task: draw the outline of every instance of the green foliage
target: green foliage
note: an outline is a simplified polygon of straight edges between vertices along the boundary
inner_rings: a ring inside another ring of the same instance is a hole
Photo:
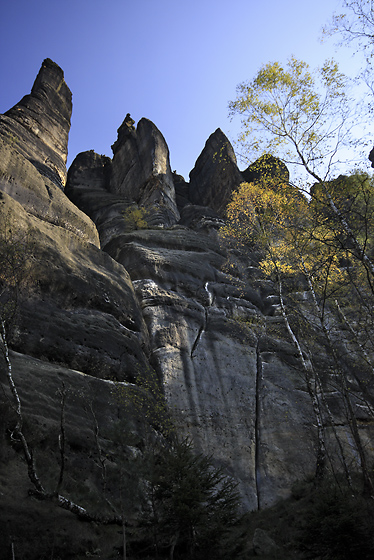
[[[4,141],[10,146],[12,147],[16,147],[17,146],[19,142],[19,138],[15,135],[10,132],[3,136]]]
[[[255,153],[281,154],[283,161],[303,165],[308,172],[314,175],[324,168],[323,177],[329,172],[333,156],[337,150],[348,138],[350,100],[348,96],[348,78],[341,73],[335,61],[326,61],[322,67],[313,72],[309,71],[309,66],[304,62],[292,56],[285,67],[277,62],[264,64],[253,79],[238,85],[236,100],[229,102],[230,114],[241,116],[242,132],[239,138],[239,143],[252,158]]]
[[[298,538],[300,548],[307,551],[309,558],[321,557],[327,560],[350,560],[354,558],[368,560],[374,557],[374,538],[372,530],[372,526],[374,519],[374,509],[371,503],[360,498],[354,497],[351,491],[341,490],[334,484],[325,485],[312,496],[308,504],[300,533]]]
[[[374,300],[374,287],[370,269],[361,252],[372,255],[373,249],[373,188],[371,179],[366,174],[356,174],[347,178],[340,177],[326,185],[319,183],[311,190],[312,199],[308,202],[293,186],[261,182],[256,184],[243,183],[234,195],[227,209],[227,222],[221,233],[225,237],[258,247],[260,254],[259,266],[266,278],[276,281],[284,324],[297,350],[300,363],[300,372],[306,382],[317,420],[319,448],[322,459],[317,459],[317,466],[326,464],[324,421],[321,410],[334,422],[334,418],[324,394],[325,388],[321,381],[326,377],[326,371],[317,372],[314,353],[320,353],[323,346],[327,357],[328,368],[334,374],[329,380],[339,393],[360,461],[365,493],[373,493],[371,478],[367,465],[366,452],[357,422],[352,390],[360,388],[357,397],[363,399],[372,415],[371,399],[368,388],[372,386],[374,377],[373,348],[374,325],[372,315]],[[305,302],[288,311],[283,295],[290,284],[292,278],[292,288],[307,294]],[[329,203],[329,195],[334,197],[334,209]],[[334,434],[340,446],[340,437]],[[313,352],[310,344],[315,341]],[[319,393],[317,402],[316,385]],[[344,226],[349,221],[350,228]],[[344,458],[347,475],[348,468]]]
[[[220,232],[222,238],[233,238],[244,244],[252,244],[260,250],[262,258],[259,264],[261,269],[270,276],[273,271],[285,274],[292,274],[296,272],[294,260],[294,250],[293,237],[297,225],[305,221],[305,216],[308,208],[306,199],[294,188],[286,184],[270,181],[262,181],[258,183],[242,183],[239,188],[233,195],[232,200],[227,208],[227,222]]]
[[[162,389],[161,385],[154,370],[149,367],[146,371],[137,373],[136,378],[136,384],[114,384],[112,391],[113,395],[119,403],[144,421],[145,425],[160,432],[166,438],[172,438],[174,434],[175,430],[174,424],[169,412]]]
[[[124,211],[123,216],[125,220],[127,227],[131,230],[147,229],[148,225],[146,220],[147,212],[145,208],[135,205],[130,206]]]
[[[230,556],[228,551],[223,549],[223,538],[238,519],[239,499],[234,482],[222,473],[221,469],[213,467],[210,458],[194,452],[188,440],[175,441],[171,446],[163,447],[152,456],[150,462],[153,466],[149,480],[149,490],[150,494],[149,509],[144,518],[144,523],[148,533],[154,535],[154,545],[158,554],[179,558],[225,558]]]
[[[365,251],[372,255],[374,224],[374,178],[365,173],[357,172],[348,176],[341,175],[337,178],[328,182],[327,188],[342,216],[348,221],[353,234]],[[330,230],[330,242],[334,242],[337,251],[344,246],[348,251],[352,248],[340,221],[332,210],[328,203],[325,190],[321,184],[315,184],[310,191],[311,197],[310,206],[314,221],[323,224],[325,230]]]

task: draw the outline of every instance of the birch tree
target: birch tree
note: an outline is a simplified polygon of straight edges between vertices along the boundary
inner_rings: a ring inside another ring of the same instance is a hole
[[[281,312],[289,335],[298,353],[308,391],[312,401],[316,422],[318,437],[317,466],[316,471],[317,478],[322,476],[327,455],[322,407],[328,417],[338,445],[344,469],[349,482],[350,477],[345,459],[343,447],[334,427],[335,421],[328,405],[321,379],[313,364],[313,359],[305,357],[305,343],[292,326],[287,310],[283,290],[284,281],[291,277],[297,278],[310,297],[312,314],[303,320],[310,324],[309,332],[321,330],[326,350],[331,359],[333,368],[339,383],[336,387],[340,394],[357,452],[359,456],[365,495],[373,495],[373,488],[364,447],[360,436],[346,370],[338,356],[338,352],[332,333],[332,326],[336,319],[331,320],[331,311],[329,307],[332,300],[341,296],[345,299],[352,289],[346,267],[341,266],[342,253],[338,251],[339,237],[343,230],[338,229],[339,234],[326,223],[322,216],[316,215],[315,208],[305,198],[301,198],[297,190],[287,185],[282,186],[242,184],[239,190],[235,193],[227,211],[228,221],[223,233],[245,242],[257,243],[263,252],[260,267],[268,277],[275,277],[278,288]],[[356,233],[360,231],[361,225],[357,223]],[[320,209],[325,210],[323,204]]]

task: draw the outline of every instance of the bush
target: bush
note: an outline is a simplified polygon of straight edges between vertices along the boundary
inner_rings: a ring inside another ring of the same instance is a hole
[[[304,526],[300,535],[300,547],[310,554],[310,558],[320,557],[327,560],[351,560],[356,557],[362,560],[372,560],[374,556],[374,537],[372,529],[374,518],[374,505],[360,497],[355,496],[348,490],[343,490],[334,485],[329,487],[327,484],[312,495],[305,515]]]

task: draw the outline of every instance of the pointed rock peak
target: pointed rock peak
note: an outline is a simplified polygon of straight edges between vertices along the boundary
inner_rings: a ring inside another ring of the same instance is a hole
[[[121,125],[117,130],[117,139],[111,147],[114,155],[115,155],[118,150],[122,144],[126,142],[129,137],[135,137],[135,121],[131,117],[130,113],[127,113],[125,118]]]
[[[158,128],[151,120],[142,117],[137,126],[137,130],[138,146],[140,155],[143,159],[145,166],[145,171],[146,175],[151,174],[160,174],[168,176],[168,182],[172,182],[172,178],[169,155],[169,149],[164,137]]]
[[[228,151],[232,160],[236,163],[237,161],[235,154],[235,153],[231,144],[227,137],[220,128],[217,128],[214,133],[211,134],[206,143],[206,145],[210,143],[215,143],[219,144]]]
[[[233,192],[243,180],[243,178],[237,166],[237,161],[234,151],[230,142],[220,128],[217,128],[215,132],[209,137],[202,152],[197,160],[194,168],[190,173],[190,177],[189,198],[193,204],[205,206],[209,206],[221,215],[223,214]]]
[[[15,138],[14,147],[36,167],[40,173],[46,175],[59,186],[64,186],[66,177],[66,165],[68,145],[68,139],[72,109],[72,94],[64,79],[64,74],[61,68],[51,60],[47,58],[43,62],[34,83],[30,94],[23,97],[21,101],[3,115],[0,122],[0,133],[6,137]]]
[[[278,158],[270,154],[264,154],[253,163],[245,170],[241,172],[246,182],[257,182],[261,180],[267,180],[272,181],[276,180],[283,183],[289,183],[289,172],[287,166]]]
[[[112,147],[114,153],[112,165],[112,174],[110,182],[110,191],[138,204],[153,213],[155,218],[151,225],[162,225],[169,226],[175,224],[180,217],[175,198],[175,192],[169,158],[169,149],[163,136],[153,122],[145,118],[140,119],[135,131],[133,118],[128,114],[118,130],[118,138]]]
[[[65,101],[68,99],[71,103],[72,94],[64,79],[64,71],[54,62],[48,58],[43,61],[43,62],[34,83],[31,93],[36,95],[41,91],[55,91]]]

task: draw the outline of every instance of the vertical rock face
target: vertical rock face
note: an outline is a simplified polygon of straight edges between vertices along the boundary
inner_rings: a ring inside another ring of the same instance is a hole
[[[65,184],[68,136],[70,128],[70,121],[72,110],[72,95],[64,79],[64,74],[60,67],[48,58],[43,63],[30,93],[0,118],[2,134],[8,138],[9,142],[17,146],[18,150],[45,175],[56,184],[60,186]]]
[[[248,509],[264,508],[289,495],[293,482],[315,471],[317,430],[306,378],[280,313],[276,287],[258,271],[258,255],[233,250],[230,261],[214,230],[222,224],[221,216],[234,188],[243,180],[227,138],[219,129],[210,137],[191,174],[189,193],[184,179],[175,175],[183,218],[179,221],[167,144],[154,124],[143,118],[137,128],[129,115],[119,129],[113,160],[90,151],[77,155],[69,171],[65,193],[57,185],[59,175],[50,162],[65,162],[70,95],[60,69],[48,60],[43,66],[31,94],[0,119],[0,226],[10,219],[13,231],[32,236],[33,244],[28,290],[20,292],[17,324],[9,336],[14,377],[20,391],[38,467],[53,492],[59,472],[58,439],[61,429],[58,389],[63,381],[67,389],[66,427],[69,449],[66,490],[73,499],[103,504],[102,477],[99,472],[104,456],[109,468],[121,475],[112,454],[117,446],[123,455],[123,442],[114,438],[130,415],[115,391],[136,390],[137,375],[156,371],[180,434],[190,436],[196,449],[208,455],[238,482],[244,506]],[[56,523],[51,534],[56,535],[71,513],[45,515],[44,503],[29,499],[26,466],[17,447],[5,437],[4,429],[0,434],[0,459],[6,458],[0,470],[1,501],[0,536],[8,531],[1,519],[10,519],[20,536],[30,518]],[[351,441],[348,422],[324,350],[316,338],[315,366],[320,370],[335,424],[325,417],[326,441],[333,441],[338,432],[347,460],[355,464],[355,451]],[[361,404],[356,406],[360,434],[372,461],[373,424],[369,411]],[[82,545],[81,554],[104,548],[90,523],[85,538],[75,534],[74,546]],[[103,537],[107,558],[114,557],[120,547],[118,531]],[[361,403],[362,380],[352,366],[350,388]],[[294,294],[298,313],[312,317],[306,296]],[[136,216],[140,205],[147,210],[147,223],[164,226],[151,228]],[[257,181],[257,165],[244,174]],[[333,465],[339,469],[339,452],[330,454]],[[47,554],[31,551],[30,558],[39,558]],[[3,365],[0,361],[0,375],[5,387]],[[109,491],[120,494],[116,485]]]
[[[217,129],[208,139],[202,152],[197,160],[194,168],[190,173],[190,180],[189,195],[190,201],[194,204],[205,206],[209,206],[222,215],[231,197],[233,191],[243,182],[243,178],[237,166],[236,157],[230,142],[221,130]]]
[[[44,221],[65,228],[95,245],[99,244],[98,234],[95,226],[91,220],[73,204],[68,201],[61,188],[65,184],[67,147],[72,107],[72,95],[64,80],[64,73],[51,59],[46,59],[43,63],[33,86],[31,94],[27,95],[17,104],[3,115],[0,115],[0,189],[22,205],[29,213]]]
[[[110,191],[121,195],[127,199],[134,201],[152,212],[149,217],[151,225],[164,225],[169,226],[179,221],[179,214],[176,203],[174,186],[169,159],[169,151],[164,138],[155,125],[149,120],[144,118],[140,120],[135,131],[131,117],[128,115],[118,131],[118,138],[113,147],[114,154],[112,168],[112,177],[110,183]]]
[[[64,173],[71,108],[71,94],[63,79],[63,71],[51,61],[47,60],[43,64],[30,94],[0,119],[0,226],[6,225],[22,239],[30,236],[33,256],[30,260],[30,290],[20,298],[20,309],[17,333],[11,340],[13,347],[31,356],[61,363],[97,377],[113,376],[120,379],[131,378],[139,360],[143,367],[146,360],[143,349],[147,338],[144,323],[131,281],[125,270],[100,249],[98,232],[92,220],[72,203],[57,184],[59,180],[50,162],[56,162]],[[105,175],[106,161],[93,157],[91,152],[88,158],[93,171],[87,180],[93,188],[95,175],[97,181],[98,169]],[[17,131],[16,141],[11,141],[10,130]],[[124,352],[129,356],[124,360]]]

